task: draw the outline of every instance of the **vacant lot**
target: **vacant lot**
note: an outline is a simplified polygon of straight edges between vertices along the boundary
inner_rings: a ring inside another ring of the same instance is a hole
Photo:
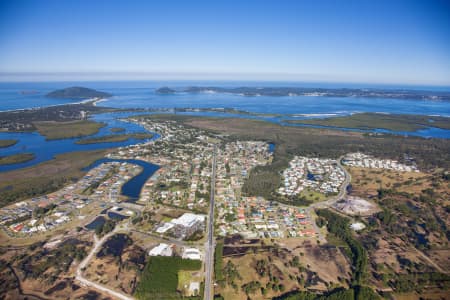
[[[383,188],[385,189],[394,188],[401,192],[415,193],[419,193],[423,190],[431,187],[431,178],[430,174],[413,172],[400,172],[392,170],[388,170],[364,168],[357,168],[351,167],[346,169],[348,169],[352,177],[352,186],[355,192],[355,193],[376,196],[378,189]]]
[[[97,255],[90,263],[85,272],[85,276],[91,280],[105,285],[115,290],[131,295],[134,293],[138,276],[145,266],[146,253],[143,249],[131,242],[125,244],[123,249],[116,249],[120,246],[113,244],[114,249],[109,249],[107,254],[100,257]],[[101,253],[106,246],[100,251]]]
[[[225,299],[247,299],[247,292],[251,299],[270,299],[290,291],[299,289],[305,289],[326,291],[330,287],[348,287],[347,282],[350,277],[350,264],[338,248],[330,246],[320,246],[298,239],[286,239],[280,241],[278,246],[264,252],[252,251],[244,255],[224,257],[222,265],[223,280],[216,289],[216,293],[220,293]],[[233,247],[231,244],[226,247]]]
[[[84,121],[55,122],[57,121],[34,122],[33,124],[41,135],[45,136],[47,140],[61,139],[68,138],[72,138],[86,136],[98,133],[99,129],[105,126],[105,124],[92,121],[82,120]]]

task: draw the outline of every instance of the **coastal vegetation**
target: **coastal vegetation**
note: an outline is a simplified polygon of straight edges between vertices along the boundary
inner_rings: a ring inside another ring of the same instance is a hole
[[[53,160],[47,161],[31,167],[10,171],[0,173],[0,206],[4,206],[12,202],[53,192],[57,190],[66,184],[77,180],[86,174],[82,169],[88,166],[98,159],[102,158],[107,152],[107,150],[96,150],[94,151],[87,151],[67,153],[56,156]]]
[[[66,88],[53,91],[47,94],[46,96],[50,98],[64,98],[75,99],[80,98],[78,99],[99,98],[104,98],[111,97],[112,95],[108,93],[103,92],[88,88],[82,87],[70,87]]]
[[[18,141],[19,140],[11,139],[1,139],[0,142],[0,148],[5,148],[15,145]]]
[[[428,100],[442,100],[446,101],[450,100],[450,93],[443,91],[404,90],[380,89],[332,88],[283,87],[216,87],[192,86],[187,88],[179,90],[179,92],[188,93],[220,93],[235,94],[247,96],[307,96],[340,97],[382,98],[395,99],[405,99]],[[164,87],[157,90],[158,91],[169,93],[175,93],[176,91],[168,87]]]
[[[116,142],[121,142],[125,141],[129,139],[135,139],[139,140],[146,139],[150,139],[153,135],[149,133],[136,133],[132,134],[110,135],[100,136],[102,137],[96,137],[81,139],[76,142],[76,144],[93,144],[97,143]]]
[[[135,294],[136,298],[144,300],[151,299],[181,299],[181,294],[177,293],[178,279],[178,274],[180,270],[199,270],[201,267],[201,261],[195,260],[183,259],[179,257],[168,257],[156,256],[151,258],[145,267],[140,280],[137,286]]]
[[[52,106],[34,109],[28,109],[12,111],[6,111],[0,112],[0,131],[13,132],[21,132],[25,131],[28,132],[36,130],[35,122],[41,122],[46,121],[59,122],[78,121],[87,119],[90,114],[117,111],[116,109],[101,107],[93,105],[94,101],[82,103]]]
[[[47,140],[51,140],[68,138],[72,138],[86,136],[98,133],[100,129],[107,124],[86,120],[80,120],[82,121],[58,122],[51,121],[41,122],[35,122],[34,124],[41,135],[45,136]]]
[[[125,130],[125,128],[119,127],[114,127],[110,128],[110,131],[114,133],[124,132]]]
[[[378,129],[385,129],[393,131],[402,131],[411,132],[430,127],[435,127],[443,129],[450,129],[450,118],[437,116],[411,115],[390,114],[370,113],[359,113],[348,116],[336,117],[321,119],[295,120],[288,120],[285,122],[292,124],[301,124],[327,126],[345,128],[352,128],[365,130]]]
[[[14,154],[6,156],[0,156],[0,165],[4,165],[21,163],[29,161],[35,158],[34,154],[32,153],[20,153],[18,154]]]

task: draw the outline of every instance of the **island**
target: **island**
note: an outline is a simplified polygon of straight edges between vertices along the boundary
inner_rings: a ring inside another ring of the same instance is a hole
[[[119,127],[114,127],[110,128],[110,131],[114,133],[124,132],[125,130],[125,128]]]
[[[60,139],[80,137],[91,135],[98,133],[100,129],[107,125],[106,124],[92,121],[88,120],[82,120],[78,121],[57,122],[53,121],[45,121],[37,122],[33,123],[37,130],[41,135],[45,136],[47,140],[51,140]]]
[[[404,99],[439,101],[450,101],[450,92],[442,91],[413,90],[401,89],[372,89],[366,88],[362,89],[352,88],[318,88],[296,87],[234,87],[230,88],[226,87],[214,87],[192,86],[178,91],[184,93],[223,93],[240,95],[245,96],[305,96],[328,97],[350,97],[373,98]],[[157,90],[160,94],[164,92],[176,93],[176,90],[165,87]]]
[[[0,148],[5,148],[15,145],[18,141],[19,140],[11,139],[4,139],[0,140]]]
[[[162,87],[158,89],[155,92],[158,94],[172,94],[176,93],[176,90],[172,89],[168,87]]]
[[[97,137],[88,138],[82,139],[77,141],[76,144],[93,144],[97,143],[116,142],[123,142],[129,139],[133,138],[138,140],[149,139],[153,137],[153,135],[149,133],[135,133],[133,134],[126,134],[108,135]]]
[[[35,158],[34,154],[32,153],[19,153],[21,154],[16,154],[5,156],[0,156],[0,165],[4,165],[21,163],[29,161]]]
[[[68,87],[70,88],[66,88],[58,90],[53,91],[47,94],[46,97],[53,98],[76,99],[100,98],[107,98],[112,96],[112,94],[95,90],[93,89],[82,87]]]

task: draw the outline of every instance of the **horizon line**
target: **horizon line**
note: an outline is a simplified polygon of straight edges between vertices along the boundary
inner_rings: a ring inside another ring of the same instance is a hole
[[[240,72],[242,73],[224,72],[184,72],[132,71],[45,71],[41,72],[35,71],[0,71],[0,82],[6,83],[11,82],[89,82],[98,81],[102,82],[111,81],[213,81],[261,82],[280,82],[305,83],[355,84],[382,85],[397,86],[395,85],[414,86],[450,87],[450,82],[428,82],[415,80],[395,81],[391,80],[385,81],[374,79],[357,79],[344,75],[339,79],[332,75],[314,74],[296,73]]]

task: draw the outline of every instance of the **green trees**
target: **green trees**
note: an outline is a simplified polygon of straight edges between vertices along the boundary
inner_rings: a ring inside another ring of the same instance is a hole
[[[96,235],[101,236],[102,236],[110,232],[114,229],[116,223],[115,222],[115,221],[108,219],[101,225],[97,227],[96,227],[95,231]]]
[[[158,257],[151,257],[142,274],[141,279],[136,289],[135,296],[139,299],[181,299],[180,295],[177,293],[178,277],[178,272],[181,270],[197,270],[201,268],[201,261],[197,260],[193,260],[183,259],[179,257]]]
[[[214,271],[216,283],[217,282],[220,284],[224,279],[222,268],[223,269],[222,259],[223,251],[223,242],[219,241],[218,241],[216,245],[215,251],[214,254]]]
[[[276,300],[378,300],[382,298],[372,290],[372,289],[368,287],[358,286],[359,287],[351,288],[346,290],[342,289],[335,290],[325,295],[318,295],[310,292],[304,291],[300,291],[293,293],[288,293],[288,295],[284,295],[273,299]]]
[[[317,212],[318,216],[325,218],[327,221],[327,230],[331,233],[345,242],[351,250],[353,266],[354,270],[353,277],[353,285],[361,285],[364,281],[365,274],[367,266],[367,254],[361,243],[353,237],[352,233],[349,226],[349,220],[337,214],[325,209],[318,209]]]
[[[250,282],[245,284],[241,287],[244,292],[248,295],[248,294],[252,294],[254,293],[261,288],[261,285],[259,281],[252,281]]]

